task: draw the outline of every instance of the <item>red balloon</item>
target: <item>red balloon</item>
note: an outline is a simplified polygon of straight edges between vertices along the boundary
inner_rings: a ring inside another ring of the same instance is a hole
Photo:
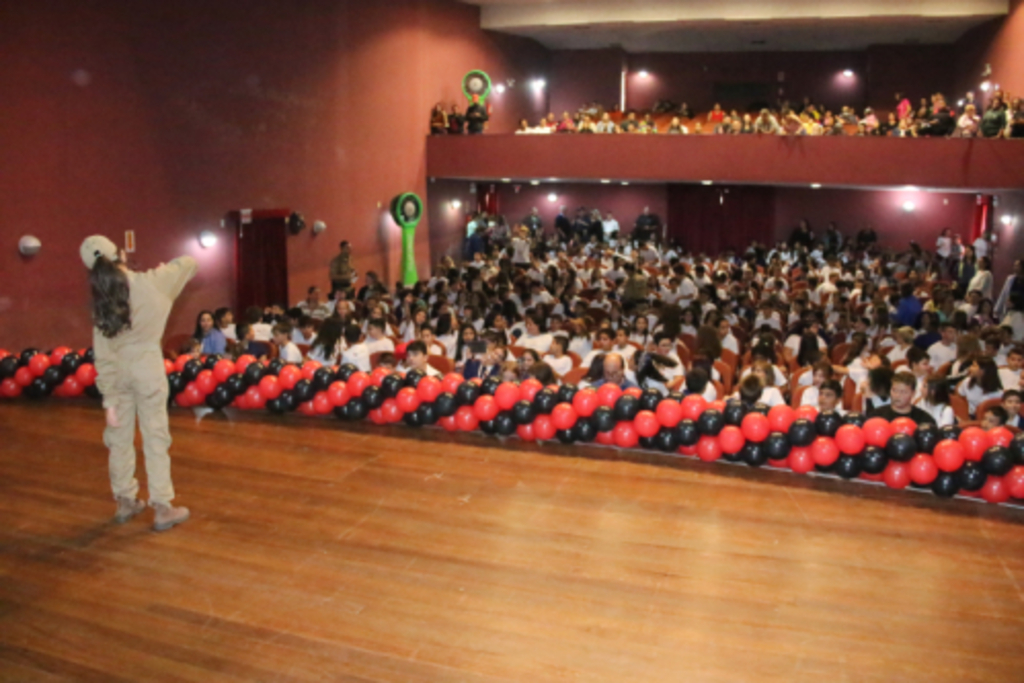
[[[726,405],[725,400],[715,400],[708,404],[707,408],[711,410],[716,410],[720,412],[724,412]]]
[[[212,373],[218,384],[223,383],[235,372],[235,363],[228,359],[220,359],[214,366]],[[284,370],[282,369],[282,375]]]
[[[205,395],[196,383],[195,381],[188,383],[182,392],[191,406],[196,406],[204,402],[205,398]]]
[[[575,424],[577,420],[577,414],[571,403],[559,403],[553,410],[551,416],[553,424],[558,430],[566,430],[572,428]]]
[[[164,363],[165,375],[168,375],[176,370],[174,364],[171,360],[165,358]]]
[[[459,386],[465,381],[463,377],[456,373],[449,373],[443,377],[442,384],[443,392],[455,394],[457,391]]]
[[[63,382],[57,385],[51,392],[51,396],[62,398],[67,398],[66,388]]]
[[[479,420],[474,413],[472,407],[468,406],[460,406],[455,415],[457,425],[460,430],[466,432],[473,431],[477,429],[479,425]]]
[[[328,397],[334,407],[341,407],[347,404],[350,396],[345,382],[339,380],[331,383],[327,391]]]
[[[518,425],[516,432],[520,439],[524,441],[535,441],[536,437],[533,424],[531,423]]]
[[[913,482],[922,486],[931,484],[938,475],[938,469],[932,457],[925,454],[918,454],[911,459],[908,464],[910,477]]]
[[[441,381],[432,376],[428,376],[421,379],[416,389],[419,397],[422,402],[433,402],[442,392],[442,388]]]
[[[596,442],[603,445],[614,445],[614,432],[610,430],[605,432],[598,432],[595,438]]]
[[[72,349],[66,346],[61,346],[52,350],[49,359],[52,365],[56,365],[60,364],[64,356],[72,351]]]
[[[11,355],[6,349],[0,349],[0,360]]]
[[[49,357],[44,354],[40,353],[30,357],[27,368],[32,372],[34,377],[40,377],[51,365]]]
[[[1024,466],[1018,465],[1012,469],[1004,478],[1006,485],[1011,496],[1018,499],[1024,498]]]
[[[250,363],[256,362],[257,359],[254,356],[247,354],[241,356],[236,360],[235,365],[235,371],[238,373],[243,373]]]
[[[386,398],[381,405],[381,410],[384,417],[389,423],[395,423],[401,420],[403,416],[403,412],[395,398]]]
[[[900,417],[892,421],[891,425],[894,433],[901,433],[909,435],[913,435],[916,431],[917,425],[912,419],[905,417]]]
[[[262,392],[258,385],[250,386],[246,391],[246,400],[250,409],[264,409],[266,404],[267,398]]]
[[[494,394],[494,398],[500,410],[510,410],[519,399],[519,388],[514,384],[510,382],[503,382],[497,388]]]
[[[660,429],[661,425],[655,413],[647,410],[640,410],[637,414],[633,421],[633,424],[637,434],[643,437],[652,437],[657,434]]]
[[[35,378],[31,370],[27,367],[21,367],[16,370],[14,377],[15,382],[21,387],[27,387]]]
[[[799,406],[795,411],[795,419],[807,419],[813,421],[815,420],[818,414],[818,410],[814,406],[808,405]]]
[[[459,430],[459,427],[455,415],[443,417],[437,421],[446,431],[451,432],[455,432]]]
[[[174,364],[175,369],[177,372],[181,372],[184,370],[184,366],[192,359],[190,355],[185,354],[181,354],[175,359]]]
[[[418,409],[421,403],[419,396],[416,389],[412,387],[405,387],[400,389],[396,397],[396,401],[400,409],[405,413],[411,413]]]
[[[98,373],[97,372],[93,364],[86,363],[79,366],[78,370],[75,372],[76,377],[83,387],[88,387],[94,384]]]
[[[678,453],[682,455],[691,456],[696,456],[697,452],[695,444],[694,446],[680,446],[678,449]]]
[[[862,428],[853,424],[843,424],[838,430],[835,436],[835,441],[841,453],[848,455],[855,455],[859,454],[864,450],[866,443]]]
[[[682,417],[683,412],[681,404],[677,401],[670,399],[660,400],[656,408],[655,413],[660,425],[669,428],[675,428]]]
[[[488,421],[493,419],[501,412],[497,402],[493,396],[485,395],[481,395],[475,402],[473,407],[474,413],[480,421]]]
[[[883,474],[871,474],[866,472],[862,472],[859,476],[863,479],[868,481],[877,482],[883,482],[884,478]]]
[[[740,426],[743,436],[749,441],[757,443],[764,441],[771,431],[770,422],[768,417],[756,412],[751,412],[744,416]]]
[[[639,442],[639,436],[633,422],[627,421],[621,421],[616,426],[612,432],[615,445],[620,448],[633,448],[637,446]],[[651,416],[653,420],[653,412]]]
[[[537,379],[529,378],[520,383],[519,388],[519,396],[520,400],[526,400],[532,402],[537,393],[543,389],[543,386]]]
[[[368,412],[368,417],[372,423],[378,425],[382,425],[387,423],[380,408],[376,408]]]
[[[784,469],[789,467],[788,462],[788,457],[778,460],[768,459],[768,465],[775,468]]]
[[[617,385],[607,383],[598,388],[597,393],[598,405],[614,408],[616,402],[622,395],[622,389]]]
[[[347,385],[350,396],[357,397],[361,397],[363,392],[370,384],[370,380],[368,375],[361,371],[357,371],[350,376]]]
[[[811,455],[814,461],[817,465],[826,466],[832,465],[840,457],[840,450],[833,438],[822,436],[818,436],[810,446]]]
[[[383,380],[386,376],[390,374],[391,370],[384,366],[379,366],[370,373],[370,383],[375,386],[379,387],[382,386]]]
[[[742,449],[745,444],[746,440],[740,427],[733,425],[724,426],[718,436],[718,441],[722,452],[732,455],[737,453]]]
[[[313,361],[307,361],[302,364],[301,371],[304,378],[312,381],[314,377],[316,370],[320,369],[322,366],[319,362]]]
[[[809,447],[793,447],[787,459],[787,463],[791,470],[795,472],[805,474],[814,469],[815,462]]]
[[[681,419],[697,420],[701,414],[707,409],[707,402],[700,394],[692,394],[683,398],[681,405]]]
[[[218,384],[212,370],[202,370],[198,375],[195,381],[197,386],[203,394],[205,396],[211,394]],[[272,396],[268,396],[268,398],[275,398]],[[272,378],[276,380],[276,377]]]
[[[628,395],[633,397],[637,399],[641,398],[643,394],[643,390],[638,387],[632,387],[624,390],[622,395]]]
[[[1003,477],[995,476],[989,476],[986,481],[981,490],[981,495],[988,503],[1004,503],[1008,501],[1010,497],[1010,491]]]
[[[261,378],[258,384],[261,393],[268,401],[279,397],[284,389],[280,381],[278,376],[268,375]]]
[[[988,434],[992,444],[1004,447],[1009,447],[1015,435],[1006,426],[1001,426],[989,430]]]
[[[993,445],[988,433],[979,427],[973,426],[964,429],[959,436],[959,441],[963,446],[965,450],[965,457],[969,460],[976,461],[980,461],[985,451]]]
[[[190,398],[185,391],[183,391],[178,393],[175,397],[175,402],[179,407],[186,408],[191,407],[195,404],[192,403]]]
[[[319,415],[325,415],[331,413],[333,410],[334,406],[327,392],[322,391],[315,394],[313,401],[315,412]]]
[[[933,453],[933,458],[936,466],[941,470],[945,472],[956,472],[964,464],[966,452],[962,444],[957,441],[950,439],[944,439],[935,446]]]
[[[594,390],[588,388],[577,391],[573,398],[572,404],[577,416],[586,418],[591,416],[599,405],[597,394]]]
[[[0,395],[1,395],[7,398],[15,398],[21,395],[22,388],[14,378],[8,378],[0,382]]]
[[[540,415],[533,421],[533,431],[537,440],[550,440],[555,438],[556,434],[556,428],[552,416],[546,415]]]
[[[302,414],[309,417],[313,417],[317,415],[316,408],[313,400],[299,404],[298,411]]]
[[[696,455],[702,460],[706,462],[714,461],[720,458],[722,450],[717,438],[710,436],[701,436],[696,446]]]
[[[908,464],[901,462],[893,461],[889,462],[883,474],[884,481],[887,486],[894,489],[904,489],[910,484],[911,480]]]
[[[868,418],[862,429],[866,444],[873,446],[884,448],[894,432],[891,423],[886,419],[879,417]]]
[[[292,390],[295,386],[303,377],[300,368],[292,364],[287,364],[280,369],[278,376],[278,382],[283,390]],[[217,371],[216,365],[214,369],[215,375]],[[220,361],[217,365],[219,366],[224,361]]]
[[[787,405],[776,405],[769,410],[768,415],[770,430],[787,434],[791,424],[796,418],[795,411]]]

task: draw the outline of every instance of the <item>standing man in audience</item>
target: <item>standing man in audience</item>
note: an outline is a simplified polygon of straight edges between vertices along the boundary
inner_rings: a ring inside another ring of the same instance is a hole
[[[567,207],[563,205],[560,207],[558,215],[556,216],[554,225],[557,237],[563,242],[568,243],[572,236],[572,225],[566,214]]]
[[[351,265],[351,249],[348,240],[340,242],[340,253],[331,260],[330,267],[330,277],[332,284],[330,298],[333,299],[336,292],[340,290],[349,291],[355,278],[355,272]]]
[[[610,243],[620,231],[620,227],[618,222],[610,211],[605,214],[605,216],[602,222],[602,229],[605,243]]]
[[[651,241],[657,241],[661,228],[661,222],[659,217],[655,214],[651,213],[649,206],[645,206],[642,212],[636,221],[633,234],[633,241],[639,244]]]
[[[467,124],[467,132],[470,134],[481,134],[484,130],[485,125],[489,118],[486,107],[480,103],[480,96],[475,93],[472,97],[472,102],[467,109],[465,117]]]
[[[538,234],[543,232],[543,223],[537,207],[533,207],[530,214],[521,221],[530,231],[531,237],[536,238]]]

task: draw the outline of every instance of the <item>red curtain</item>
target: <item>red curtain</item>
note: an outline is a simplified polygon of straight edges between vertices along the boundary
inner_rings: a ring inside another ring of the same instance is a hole
[[[255,219],[250,223],[237,226],[237,247],[236,290],[238,294],[239,312],[252,305],[263,307],[272,304],[280,304],[286,308],[290,305],[288,296],[287,233],[284,219],[276,218]]]
[[[754,240],[771,245],[774,228],[774,190],[770,187],[744,186],[701,186],[676,184],[668,186],[668,236],[692,252],[713,255],[727,248],[742,251]]]
[[[992,217],[993,199],[993,195],[982,195],[978,194],[974,212],[972,219],[969,243],[972,243],[986,231],[991,227]]]
[[[485,212],[490,216],[494,216],[498,215],[499,204],[498,199],[498,194],[495,185],[492,184],[487,186],[486,190],[482,192],[483,186],[478,187],[478,194],[477,192],[478,202],[477,211]]]

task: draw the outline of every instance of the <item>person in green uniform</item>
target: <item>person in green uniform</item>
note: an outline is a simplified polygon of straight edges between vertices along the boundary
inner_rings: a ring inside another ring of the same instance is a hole
[[[162,532],[189,519],[189,509],[171,505],[175,493],[171,479],[169,449],[171,443],[167,409],[169,390],[165,374],[161,344],[168,316],[174,301],[198,269],[193,257],[183,256],[146,272],[135,272],[128,269],[124,256],[109,238],[97,235],[86,238],[80,248],[80,255],[89,273],[93,314],[93,346],[97,373],[96,386],[102,395],[106,418],[104,442],[109,449],[109,474],[117,508],[114,521],[123,524],[142,512],[147,505],[137,499],[139,484],[135,478],[136,456],[134,444],[136,418],[142,435],[150,503],[155,512],[153,529]]]

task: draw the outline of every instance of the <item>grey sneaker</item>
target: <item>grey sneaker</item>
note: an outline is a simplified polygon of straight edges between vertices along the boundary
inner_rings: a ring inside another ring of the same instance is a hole
[[[117,510],[113,519],[116,524],[124,524],[142,512],[146,507],[145,503],[135,498],[128,498],[120,497],[116,499],[117,503]]]
[[[188,520],[190,515],[188,508],[182,507],[175,507],[164,504],[154,504],[155,513],[153,529],[156,531],[165,531],[175,526]]]

